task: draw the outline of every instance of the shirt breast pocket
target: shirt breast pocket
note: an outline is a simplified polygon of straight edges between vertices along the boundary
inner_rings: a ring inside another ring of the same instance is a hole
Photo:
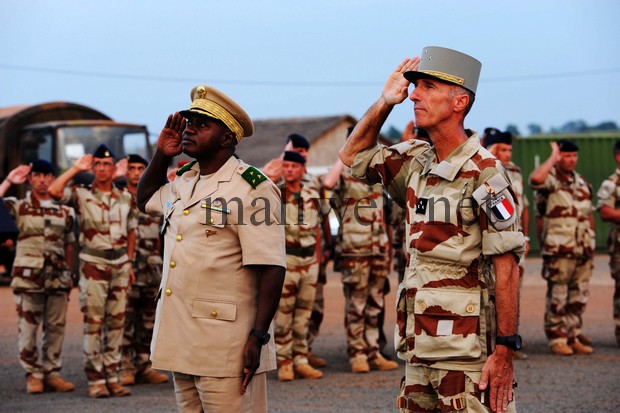
[[[204,203],[201,207],[202,210],[199,213],[198,222],[203,225],[219,228],[223,228],[227,224],[228,214],[218,210],[206,207]]]

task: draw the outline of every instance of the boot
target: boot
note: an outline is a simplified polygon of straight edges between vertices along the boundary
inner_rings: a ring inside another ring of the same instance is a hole
[[[587,346],[591,346],[593,344],[593,340],[590,337],[583,334],[579,334],[576,338],[580,341],[579,342]]]
[[[134,373],[128,370],[127,370],[120,372],[119,382],[121,385],[126,386],[134,385],[135,383],[135,377]]]
[[[75,385],[59,376],[55,376],[51,377],[47,377],[45,380],[45,385],[51,390],[57,392],[69,392],[75,390]]]
[[[371,370],[386,371],[394,370],[398,368],[398,362],[392,361],[386,359],[378,353],[376,357],[368,361],[369,366]]]
[[[166,374],[160,373],[150,368],[149,368],[138,375],[138,382],[142,383],[157,384],[168,382],[169,378]]]
[[[593,353],[593,348],[590,346],[581,343],[579,339],[576,339],[572,345],[572,349],[575,354],[582,355],[589,355]]]
[[[105,384],[96,384],[94,385],[90,385],[89,388],[88,393],[89,391],[89,397],[94,398],[106,398],[110,396],[110,394]]]
[[[293,381],[295,377],[294,376],[293,367],[291,363],[289,363],[282,365],[278,370],[278,380],[281,381]]]
[[[39,394],[43,393],[44,389],[43,380],[39,378],[37,378],[32,375],[28,375],[26,379],[27,379],[27,393],[30,394]]]
[[[370,371],[370,367],[369,365],[366,357],[362,355],[358,355],[351,359],[350,358],[351,369],[353,373],[366,373]]]
[[[110,394],[111,395],[115,397],[122,397],[131,395],[131,391],[129,388],[125,387],[120,384],[116,382],[111,382],[113,383],[107,382],[106,386]]]
[[[294,371],[297,376],[306,379],[319,379],[323,377],[323,373],[320,371],[315,369],[307,363],[303,363],[305,364],[294,365]]]
[[[558,355],[568,356],[573,355],[574,352],[572,348],[565,343],[559,342],[561,343],[556,343],[552,345],[551,345],[550,349],[553,354]]]
[[[325,367],[327,364],[325,359],[321,358],[310,352],[307,355],[307,357],[308,361],[311,366],[316,368]]]

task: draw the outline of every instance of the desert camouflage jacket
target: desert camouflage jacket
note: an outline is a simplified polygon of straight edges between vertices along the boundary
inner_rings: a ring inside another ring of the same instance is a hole
[[[320,229],[320,214],[322,201],[317,186],[304,182],[301,191],[296,193],[288,191],[284,182],[279,185],[281,192],[285,214],[285,231],[286,245],[287,249],[296,248],[303,248],[315,245]]]
[[[617,210],[620,209],[620,167],[615,172],[606,179],[603,182],[597,193],[598,202],[597,205],[597,209],[607,206]],[[620,254],[620,224],[614,223],[610,223],[610,230],[608,238],[608,248],[610,254]]]
[[[591,257],[594,251],[595,241],[594,231],[591,227],[590,220],[592,212],[592,189],[590,184],[585,180],[583,176],[576,172],[569,174],[560,174],[556,167],[553,167],[542,185],[533,185],[530,180],[531,187],[536,191],[537,210],[543,219],[542,248],[542,254],[565,257]]]
[[[504,167],[511,181],[511,185],[514,193],[517,205],[517,215],[520,219],[522,215],[523,209],[529,207],[529,202],[524,192],[524,186],[523,177],[520,169],[517,165],[512,162],[507,163],[509,164],[503,164]],[[530,223],[520,221],[519,222],[519,229],[523,231],[523,226]]]
[[[17,242],[11,287],[17,291],[40,292],[51,290],[68,290],[72,287],[71,280],[71,270],[67,265],[65,254],[66,244],[76,241],[73,233],[75,218],[75,213],[73,208],[52,203],[42,206],[38,199],[29,193],[22,201],[14,198],[6,198],[5,202],[20,231]]]
[[[469,131],[470,138],[441,162],[437,162],[435,150],[424,142],[412,140],[388,148],[379,146],[359,152],[353,166],[353,175],[370,183],[382,182],[394,200],[406,209],[407,230],[406,241],[409,257],[403,281],[399,287],[397,305],[396,347],[400,357],[412,364],[421,364],[449,370],[476,370],[481,368],[488,355],[492,352],[496,333],[496,316],[494,306],[495,275],[491,265],[491,256],[513,253],[518,261],[524,249],[524,238],[518,227],[513,194],[507,177],[500,163],[485,149],[481,147],[477,135]]]
[[[134,285],[141,286],[159,286],[161,279],[162,253],[161,249],[160,234],[161,225],[162,221],[161,217],[155,217],[141,212],[134,205],[134,213],[137,218],[136,239],[136,245],[134,267],[135,280]]]

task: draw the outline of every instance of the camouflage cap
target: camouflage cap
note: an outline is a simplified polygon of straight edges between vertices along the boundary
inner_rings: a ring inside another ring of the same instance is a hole
[[[110,150],[105,144],[100,144],[95,150],[92,154],[94,158],[109,158],[107,157],[115,158],[113,153]]]
[[[213,118],[221,121],[234,133],[238,142],[244,137],[248,137],[252,135],[254,130],[252,121],[247,113],[235,102],[229,97],[220,91],[210,86],[204,85],[198,85],[193,88],[190,94],[192,102],[189,109],[180,111],[181,116],[186,118],[192,114],[202,116]]]
[[[481,70],[481,63],[472,57],[463,53],[447,48],[432,46],[428,46],[423,49],[419,67],[417,71],[408,71],[404,73],[404,77],[409,81],[414,82],[420,78],[431,78],[458,85],[463,87],[469,90],[475,94]]]

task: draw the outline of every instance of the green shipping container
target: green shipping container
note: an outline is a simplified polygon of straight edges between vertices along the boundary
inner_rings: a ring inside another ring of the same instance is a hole
[[[570,135],[543,135],[517,138],[513,143],[513,162],[521,168],[525,183],[525,192],[530,202],[530,217],[529,228],[531,253],[536,254],[540,253],[540,244],[536,235],[535,224],[535,215],[533,199],[533,192],[527,183],[531,172],[547,159],[551,153],[550,142],[560,139],[571,139],[579,146],[579,157],[576,169],[593,186],[593,204],[596,209],[596,194],[603,180],[613,173],[617,167],[613,154],[613,145],[620,137],[620,132],[608,133],[600,132],[586,134]],[[598,213],[595,211],[596,231],[596,245],[599,252],[606,252],[606,242],[609,229],[608,224],[601,221]]]

